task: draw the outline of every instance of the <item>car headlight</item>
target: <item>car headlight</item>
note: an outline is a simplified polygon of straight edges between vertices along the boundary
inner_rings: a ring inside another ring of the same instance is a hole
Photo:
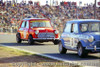
[[[58,34],[59,32],[57,30],[53,33]]]
[[[94,37],[92,36],[91,35],[88,39],[89,42],[93,42],[94,41]]]
[[[35,34],[38,34],[40,32],[37,30],[36,29]]]

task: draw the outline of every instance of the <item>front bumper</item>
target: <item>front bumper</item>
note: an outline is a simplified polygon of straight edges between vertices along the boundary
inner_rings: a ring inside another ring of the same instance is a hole
[[[87,48],[86,46],[86,50],[92,53],[96,53],[94,52],[99,53],[100,53],[100,48],[94,48],[96,47],[92,48]]]
[[[90,45],[92,46],[88,46],[84,49],[91,51],[92,52],[100,52],[100,41],[96,41],[91,44]]]
[[[33,38],[34,41],[50,41],[61,40],[59,38]]]

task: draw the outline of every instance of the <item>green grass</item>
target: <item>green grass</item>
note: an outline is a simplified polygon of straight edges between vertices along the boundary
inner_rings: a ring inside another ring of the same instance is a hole
[[[9,53],[13,55],[13,54],[16,55],[32,55],[32,54],[27,52],[15,49],[2,46],[0,46],[0,53],[2,50],[2,53]]]
[[[0,54],[0,58],[5,58],[5,57],[12,57],[12,56],[28,56],[33,59],[35,58],[36,60],[35,61],[42,62],[43,61],[43,62],[51,62],[52,61],[52,62],[57,62],[58,63],[59,62],[59,63],[63,63],[63,61],[54,60],[47,57],[41,56],[32,53],[26,52],[25,51],[21,51],[22,50],[14,49],[15,48],[5,47],[5,46],[0,46],[0,52],[1,54]],[[74,65],[74,66],[68,66],[68,67],[83,67],[78,65]],[[65,67],[65,66],[55,66],[55,67]],[[54,67],[54,66],[49,66],[49,67]],[[30,56],[31,56],[31,57]],[[33,58],[32,58],[33,57]],[[36,59],[37,58],[37,59]],[[43,58],[44,58],[44,59]],[[25,59],[24,60],[25,60]],[[41,59],[42,59],[42,60]],[[9,64],[10,65],[10,64]]]

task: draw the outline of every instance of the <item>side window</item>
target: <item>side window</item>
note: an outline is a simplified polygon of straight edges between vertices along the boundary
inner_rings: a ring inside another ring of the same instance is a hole
[[[70,32],[71,28],[71,24],[69,23],[67,23],[65,28],[64,31],[65,32],[71,33]]]
[[[26,27],[27,23],[25,20],[25,22],[24,29]]]
[[[29,28],[29,22],[27,20],[26,24],[26,28]]]
[[[78,33],[79,32],[78,29],[78,24],[75,24],[74,27],[74,33]]]
[[[85,32],[88,31],[88,24],[80,24],[80,28],[81,32]]]
[[[74,31],[74,24],[72,24],[71,27],[71,33],[75,32]]]
[[[25,25],[25,21],[23,21],[21,27],[22,28],[24,28]]]
[[[78,24],[72,24],[71,27],[71,33],[78,33]]]

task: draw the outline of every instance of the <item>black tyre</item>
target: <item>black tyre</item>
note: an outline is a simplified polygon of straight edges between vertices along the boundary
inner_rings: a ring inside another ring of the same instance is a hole
[[[59,50],[60,54],[66,54],[67,50],[67,49],[63,47],[62,43],[60,41],[59,46]]]
[[[59,40],[55,40],[54,42],[53,40],[54,45],[60,44],[59,43],[60,41]]]
[[[88,53],[82,45],[81,42],[78,46],[78,51],[77,49],[78,55],[78,56],[82,58],[87,56],[88,54]]]
[[[32,45],[33,43],[33,39],[32,35],[29,35],[28,40],[29,45]]]
[[[19,33],[16,34],[16,39],[17,43],[21,43],[22,41]]]

